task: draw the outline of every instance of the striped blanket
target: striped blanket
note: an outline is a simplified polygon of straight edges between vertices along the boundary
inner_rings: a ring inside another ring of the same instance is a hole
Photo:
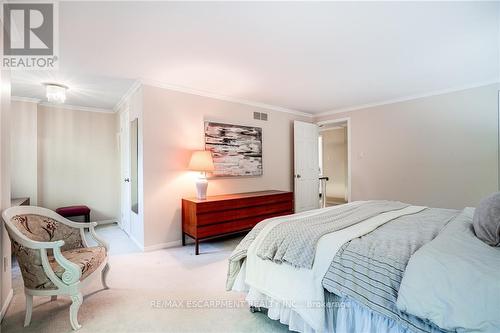
[[[292,216],[286,223],[282,223],[274,227],[266,236],[257,251],[257,255],[262,259],[269,260],[279,264],[284,263],[297,267],[311,269],[313,265],[314,261],[317,244],[320,238],[325,235],[351,226],[383,213],[402,209],[410,205],[393,201],[381,201],[369,201],[356,205],[343,205],[334,210],[325,210],[323,213],[307,217],[297,216]]]
[[[262,259],[271,260],[277,263],[287,262],[294,266],[311,268],[313,263],[318,240],[324,235],[350,226],[382,213],[402,209],[410,205],[401,202],[383,201],[359,201],[339,206],[331,207],[299,213],[292,215],[267,219],[257,224],[244,238],[232,253],[229,259],[229,265],[226,283],[226,289],[231,290],[238,274],[247,255],[248,249],[260,233],[267,225],[276,220],[283,220],[283,223],[274,226],[264,240],[264,244],[258,249],[258,254]]]
[[[374,231],[362,237],[357,238],[343,245],[336,255],[323,279],[323,285],[326,290],[339,296],[353,299],[365,306],[394,320],[412,332],[442,332],[438,327],[398,310],[396,304],[399,289],[406,266],[412,254],[425,244],[435,238],[441,229],[458,214],[458,211],[452,210],[428,208],[417,214],[403,216],[385,224]]]

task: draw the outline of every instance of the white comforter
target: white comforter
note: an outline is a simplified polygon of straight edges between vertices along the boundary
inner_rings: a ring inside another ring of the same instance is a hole
[[[256,250],[269,232],[274,226],[287,221],[286,218],[273,221],[264,228],[248,249],[247,258],[232,290],[247,291],[251,287],[292,309],[309,325],[317,332],[323,332],[326,322],[324,307],[324,290],[322,284],[322,280],[335,255],[342,245],[352,239],[365,235],[380,226],[400,216],[418,213],[427,207],[419,206],[410,206],[400,210],[384,213],[347,228],[322,236],[317,245],[315,260],[312,269],[296,268],[286,264],[278,264],[259,258],[256,254]],[[304,216],[311,216],[329,209],[333,211],[337,207],[329,207],[321,209],[300,213]],[[363,202],[354,202],[347,205],[358,205]]]
[[[466,208],[457,218],[449,223],[434,240],[428,243],[421,248],[411,257],[402,280],[398,296],[397,305],[400,310],[430,321],[434,323],[443,329],[458,332],[481,332],[496,333],[500,332],[500,248],[490,246],[478,239],[473,232],[472,223],[474,212],[474,208]]]

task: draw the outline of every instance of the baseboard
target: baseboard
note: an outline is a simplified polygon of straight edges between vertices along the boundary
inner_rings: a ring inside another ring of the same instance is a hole
[[[129,237],[140,250],[144,252],[145,250],[144,251],[144,246],[137,241],[132,235],[129,235]]]
[[[97,225],[105,225],[109,224],[118,223],[118,220],[112,219],[113,220],[108,220],[94,221],[92,221],[97,223]]]
[[[13,297],[13,289],[10,289],[9,293],[5,302],[2,306],[0,314],[0,322],[2,321],[7,311],[11,301]]]
[[[158,250],[168,248],[180,246],[182,245],[182,241],[180,240],[176,240],[178,241],[167,242],[144,247],[143,251],[146,252]]]
[[[129,235],[129,237],[135,244],[140,249],[144,252],[148,252],[162,249],[180,246],[182,245],[182,241],[180,240],[169,242],[152,245],[148,246],[144,246],[137,241],[132,235]]]

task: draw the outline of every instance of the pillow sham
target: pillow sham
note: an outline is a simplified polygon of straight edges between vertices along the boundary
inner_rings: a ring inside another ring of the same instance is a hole
[[[475,211],[473,219],[473,227],[476,237],[478,238],[487,244],[493,246],[500,246],[500,192],[497,192],[481,200]]]

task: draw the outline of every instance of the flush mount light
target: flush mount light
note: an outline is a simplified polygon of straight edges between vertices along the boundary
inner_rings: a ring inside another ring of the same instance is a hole
[[[66,90],[68,90],[68,87],[64,85],[60,84],[52,83],[43,83],[46,87],[46,96],[49,103],[53,103],[58,104],[64,103],[66,99]]]

